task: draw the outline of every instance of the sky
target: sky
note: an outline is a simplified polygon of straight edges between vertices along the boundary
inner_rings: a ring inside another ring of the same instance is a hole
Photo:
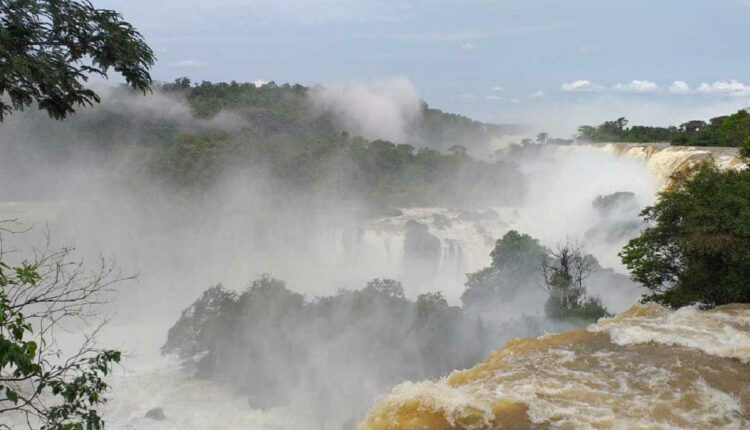
[[[142,32],[159,58],[152,77],[166,82],[185,75],[196,81],[267,81],[330,85],[366,82],[398,77],[410,80],[421,98],[435,107],[489,122],[530,124],[567,138],[579,124],[593,124],[625,115],[633,123],[652,125],[678,124],[691,119],[704,119],[750,106],[750,0],[273,0],[94,0],[95,6],[115,9]]]

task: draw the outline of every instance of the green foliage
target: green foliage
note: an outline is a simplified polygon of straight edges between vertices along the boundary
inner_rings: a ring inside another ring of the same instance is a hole
[[[158,160],[152,169],[158,170],[158,175],[168,178],[175,183],[203,190],[211,184],[236,153],[232,147],[233,143],[225,133],[216,133],[201,135],[193,133],[184,133],[176,136],[170,145],[163,147],[158,154]]]
[[[480,310],[493,306],[499,300],[512,300],[520,289],[527,288],[537,282],[538,269],[541,262],[546,256],[548,252],[537,240],[528,235],[511,230],[498,240],[491,254],[492,262],[490,266],[477,272],[467,275],[466,289],[461,298],[465,309]]]
[[[558,245],[542,262],[541,269],[544,284],[549,296],[545,305],[545,313],[549,318],[561,320],[578,320],[586,322],[593,322],[602,317],[611,316],[598,298],[588,296],[584,283],[594,272],[602,270],[593,256],[583,253],[579,247],[568,241],[566,242]]]
[[[744,141],[750,134],[750,114],[745,110],[740,110],[734,114],[727,116],[718,127],[719,131],[719,146],[741,146]]]
[[[712,118],[708,122],[695,120],[682,124],[679,129],[680,133],[672,142],[675,145],[708,146],[717,146],[736,147],[740,146],[746,137],[750,135],[750,114],[745,110],[740,110],[734,114]]]
[[[26,0],[20,1],[2,0],[0,4],[0,96],[7,96],[10,102],[0,101],[0,121],[14,109],[24,109],[36,101],[39,107],[55,119],[62,119],[75,112],[75,107],[81,105],[91,105],[100,101],[99,96],[84,84],[91,74],[106,77],[110,68],[122,75],[130,86],[142,92],[149,91],[151,80],[148,71],[155,61],[152,51],[146,44],[140,34],[115,11],[95,8],[88,0]]]
[[[691,146],[711,146],[740,147],[750,134],[750,113],[743,109],[731,115],[715,117],[706,122],[701,120],[693,120],[682,124],[678,127],[673,126],[667,127],[634,126],[627,128],[627,119],[621,118],[615,121],[608,121],[596,127],[588,126],[581,126],[578,130],[578,138],[583,141],[598,142],[632,142],[636,143],[657,142],[670,142],[674,145]]]
[[[741,150],[741,155],[746,158],[750,158],[750,134],[744,139],[743,144]]]
[[[339,198],[360,198],[385,205],[422,205],[507,204],[518,200],[524,191],[522,175],[515,165],[505,162],[488,163],[474,160],[461,153],[444,154],[436,150],[378,140],[370,142],[361,138],[310,136],[275,135],[265,136],[249,130],[229,134],[225,132],[186,133],[175,136],[170,143],[157,150],[151,160],[151,172],[159,178],[184,190],[202,190],[214,183],[224,170],[234,167],[251,166],[262,168],[273,178],[291,189],[329,193]]]
[[[676,127],[670,127],[666,128],[662,127],[637,126],[627,127],[629,121],[625,118],[620,118],[613,121],[607,121],[598,126],[582,126],[578,128],[578,139],[591,142],[636,142],[640,143],[653,142],[666,142],[670,141],[676,137],[678,131]]]
[[[599,298],[595,297],[584,297],[575,306],[571,306],[564,303],[557,297],[550,297],[545,304],[545,314],[552,319],[561,320],[568,320],[588,322],[594,322],[603,317],[607,317],[612,316],[604,306]]]
[[[421,112],[421,120],[415,126],[414,134],[417,140],[436,149],[444,150],[456,146],[462,146],[468,149],[486,150],[494,139],[510,134],[517,134],[522,128],[518,126],[491,124],[475,121],[462,115],[452,114],[430,107],[423,102]]]
[[[467,135],[489,140],[503,131],[459,116],[448,114],[423,106],[426,116],[410,125],[409,134],[416,137],[408,142],[371,141],[352,135],[341,127],[333,114],[315,107],[310,97],[310,89],[300,85],[217,83],[204,82],[194,86],[184,77],[174,83],[157,86],[154,97],[136,99],[148,113],[134,112],[133,91],[126,87],[117,88],[100,107],[61,123],[32,118],[26,131],[29,141],[46,142],[53,152],[72,153],[71,147],[114,159],[125,155],[156,181],[166,183],[179,193],[200,193],[220,182],[225,172],[255,172],[257,179],[272,183],[285,191],[348,200],[363,200],[376,206],[498,206],[517,202],[524,192],[524,178],[516,165],[509,162],[483,162],[468,156],[471,149],[464,141]],[[186,103],[198,119],[179,109],[162,109],[165,105],[173,108]]]
[[[545,307],[546,314],[549,318],[588,322],[609,315],[598,298],[587,297],[584,281],[591,274],[601,269],[593,256],[583,254],[569,242],[553,250],[541,246],[537,240],[528,235],[511,230],[498,240],[491,254],[492,260],[491,266],[467,275],[466,289],[461,298],[465,311],[482,313],[491,312],[505,302],[512,301],[519,291],[538,291],[540,284],[547,288],[548,297]]]
[[[750,230],[750,170],[734,171],[721,171],[709,163],[695,167],[691,177],[673,177],[674,186],[661,193],[658,203],[644,210],[642,216],[653,225],[636,238],[630,241],[620,254],[623,261],[635,279],[653,292],[642,299],[676,307],[699,303],[710,306],[739,302],[750,303]]]
[[[45,302],[54,308],[56,301],[68,300],[72,297],[51,288],[46,296],[35,296],[29,292],[43,282],[39,265],[24,263],[13,268],[0,260],[0,414],[23,413],[40,423],[42,429],[57,430],[75,429],[97,430],[103,428],[103,421],[95,408],[106,401],[103,395],[109,387],[104,379],[113,365],[121,360],[120,351],[108,350],[98,351],[91,349],[89,354],[79,354],[59,364],[52,364],[40,351],[47,341],[35,335],[32,324],[24,315],[25,309],[38,314],[38,309],[32,311],[31,307],[38,302]],[[17,291],[25,291],[30,296],[18,296]],[[19,303],[18,297],[31,299]],[[40,398],[41,394],[49,396],[43,402]],[[50,319],[58,316],[50,314]]]
[[[289,290],[282,281],[263,274],[238,296],[218,286],[212,288],[181,314],[179,321],[170,330],[162,353],[176,353],[188,363],[195,365],[201,375],[227,382],[248,394],[254,407],[272,406],[301,391],[317,393],[313,402],[339,407],[368,392],[368,396],[375,396],[385,387],[406,379],[440,376],[473,363],[485,353],[487,343],[481,322],[474,317],[465,317],[458,307],[450,306],[440,293],[423,294],[412,300],[407,299],[399,282],[387,279],[372,279],[364,288],[355,291],[343,290],[334,295],[307,301],[300,295]],[[341,381],[354,381],[350,387]]]
[[[531,274],[535,271],[538,263],[545,254],[545,249],[539,244],[537,239],[525,234],[521,234],[512,229],[496,242],[496,246],[490,254],[492,258],[492,265],[500,270],[507,270],[519,273],[524,276]]]

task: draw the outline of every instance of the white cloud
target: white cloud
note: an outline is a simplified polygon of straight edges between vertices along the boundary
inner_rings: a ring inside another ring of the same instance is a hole
[[[512,98],[510,99],[511,103],[515,104],[519,104],[520,102],[520,100],[516,98]]]
[[[625,84],[617,84],[613,86],[614,91],[633,93],[650,93],[658,91],[659,87],[653,82],[645,80],[637,80],[637,79]]]
[[[600,91],[604,88],[587,80],[577,80],[569,83],[563,83],[561,86],[561,90],[567,92],[593,92]]]
[[[206,64],[198,60],[192,59],[187,59],[172,63],[170,66],[174,68],[191,69],[202,68]]]
[[[544,91],[538,90],[530,94],[529,95],[530,98],[540,98],[544,96],[545,95]]]
[[[261,79],[257,79],[251,82],[256,88],[257,88],[261,87],[269,82],[266,81]]]
[[[491,88],[491,91],[496,92],[504,92],[505,90],[505,88],[501,86],[495,86]]]
[[[461,50],[464,51],[469,51],[469,52],[478,50],[475,44],[471,42],[466,42],[462,45],[461,46]]]
[[[692,90],[688,83],[684,81],[674,81],[669,88],[669,93],[674,94],[680,95],[684,94],[688,94],[692,92]]]
[[[731,80],[727,81],[717,81],[711,84],[707,83],[701,83],[697,90],[697,92],[704,94],[739,96],[750,96],[750,87],[736,80]]]
[[[485,97],[487,101],[488,100],[493,101],[497,101],[502,99],[502,97],[495,95],[489,95]]]

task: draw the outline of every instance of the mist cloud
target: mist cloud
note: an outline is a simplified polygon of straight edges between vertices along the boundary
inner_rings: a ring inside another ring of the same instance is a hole
[[[394,77],[389,79],[357,84],[313,87],[310,94],[313,105],[322,112],[330,112],[349,133],[371,139],[384,139],[396,141],[402,141],[407,138],[409,125],[420,119],[421,113],[421,103],[416,90],[411,81],[403,77]]]

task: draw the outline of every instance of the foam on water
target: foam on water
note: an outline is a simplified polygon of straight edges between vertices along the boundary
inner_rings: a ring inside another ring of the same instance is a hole
[[[589,328],[540,338],[513,341],[474,368],[452,374],[443,380],[403,384],[378,401],[361,427],[366,430],[385,429],[493,429],[500,428],[545,429],[659,429],[704,428],[740,429],[750,427],[750,367],[747,363],[748,351],[744,345],[750,334],[750,306],[732,306],[704,312],[692,307],[673,312],[656,305],[638,306],[617,317],[603,320]]]
[[[175,357],[162,357],[159,352],[160,342],[154,342],[154,333],[166,333],[163,324],[115,324],[106,327],[101,339],[105,347],[119,347],[127,354],[121,367],[116,367],[111,382],[111,397],[102,410],[109,430],[214,430],[233,429],[256,430],[289,430],[303,428],[311,421],[298,410],[292,411],[287,408],[275,408],[262,411],[249,407],[247,396],[234,392],[227,386],[194,377],[184,370]],[[166,416],[165,420],[159,421],[144,417],[153,408],[161,408]]]
[[[714,356],[738,359],[745,363],[750,362],[750,308],[738,305],[720,307],[709,311],[702,311],[695,307],[684,307],[671,313],[659,305],[637,305],[629,311],[615,317],[603,319],[588,329],[594,332],[603,332],[608,334],[613,342],[619,345],[650,343],[649,342],[693,348]]]

